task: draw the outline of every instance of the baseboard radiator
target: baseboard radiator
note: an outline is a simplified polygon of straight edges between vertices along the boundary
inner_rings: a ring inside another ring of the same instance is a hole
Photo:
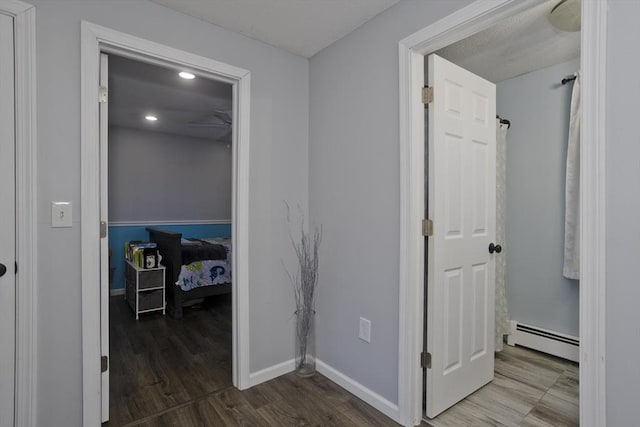
[[[519,345],[569,360],[579,362],[579,338],[577,337],[529,325],[511,320],[511,331],[507,343],[512,346]]]

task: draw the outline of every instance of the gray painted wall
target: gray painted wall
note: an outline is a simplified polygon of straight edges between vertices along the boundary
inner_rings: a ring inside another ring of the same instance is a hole
[[[579,69],[579,58],[568,62],[532,72],[497,84],[497,110],[499,115],[510,120],[512,124],[507,135],[507,181],[506,200],[507,210],[505,254],[507,258],[508,303],[511,319],[552,330],[577,336],[579,332],[579,282],[562,277],[564,237],[564,219],[566,155],[572,85],[559,86],[560,79]]]
[[[388,399],[397,402],[398,268],[399,188],[397,41],[470,2],[405,0],[310,59],[310,100],[307,60],[145,1],[75,1],[31,0],[37,7],[39,260],[38,309],[38,426],[81,426],[81,398],[80,221],[80,123],[79,54],[80,20],[84,19],[252,70],[252,147],[251,210],[258,213],[251,221],[251,277],[261,277],[251,288],[252,372],[288,359],[293,352],[290,289],[279,260],[292,264],[281,199],[300,204],[306,213],[308,187],[313,222],[325,224],[318,301],[318,357]],[[636,116],[640,108],[640,89],[635,76],[639,63],[634,48],[640,34],[635,18],[640,15],[640,2],[610,0],[609,17],[607,175],[607,385],[608,425],[629,427],[637,423],[636,401],[640,391],[640,315],[637,309],[640,293],[634,268],[640,256],[639,223],[640,195],[633,186],[640,181],[640,144]],[[72,229],[50,229],[48,204],[52,199],[73,201],[75,223]],[[357,340],[357,318],[362,315],[372,320],[372,344]]]
[[[80,426],[82,405],[81,350],[81,287],[97,285],[81,282],[80,254],[80,21],[85,20],[247,69],[252,73],[251,91],[250,274],[251,372],[256,371],[290,359],[294,353],[292,312],[294,308],[290,285],[281,263],[294,265],[282,201],[286,198],[292,206],[300,205],[306,215],[308,203],[308,60],[146,1],[85,0],[79,1],[36,0],[37,25],[38,157],[38,269],[40,280],[37,286],[38,310],[37,370],[38,374],[37,418],[40,426]],[[73,228],[50,228],[50,204],[51,200],[73,201]]]
[[[392,401],[397,401],[397,293],[399,200],[397,41],[462,6],[464,2],[405,0],[313,57],[310,63],[311,94],[310,98],[309,201],[313,220],[325,226],[318,298],[318,357]],[[637,398],[640,394],[640,324],[638,275],[635,266],[640,258],[640,193],[636,188],[640,180],[640,142],[637,115],[640,110],[640,87],[636,76],[640,61],[635,53],[640,34],[637,18],[640,14],[640,2],[627,0],[609,0],[607,76],[607,310],[606,319],[607,353],[606,358],[607,426],[633,426],[637,424]],[[357,339],[357,318],[361,315],[372,319],[372,343],[367,345]]]
[[[608,20],[607,93],[606,185],[607,199],[606,223],[607,228],[606,345],[607,426],[634,426],[638,424],[638,398],[640,394],[640,314],[640,290],[637,267],[640,261],[640,190],[640,133],[638,129],[640,106],[640,86],[637,75],[640,65],[637,44],[640,39],[640,27],[637,20],[640,15],[640,1],[610,0]]]
[[[226,220],[231,219],[232,163],[232,150],[226,143],[192,137],[121,127],[109,127],[109,221]]]
[[[470,1],[436,1],[408,0],[399,3],[310,59],[310,99],[309,198],[312,221],[324,226],[319,275],[317,337],[318,358],[392,402],[398,402],[398,350],[399,198],[398,43],[403,38],[466,5]],[[360,315],[371,320],[371,344],[358,339],[358,324]]]

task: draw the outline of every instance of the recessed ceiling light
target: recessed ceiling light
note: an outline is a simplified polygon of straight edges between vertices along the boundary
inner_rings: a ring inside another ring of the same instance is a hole
[[[146,117],[145,115],[145,119],[149,121],[157,121],[158,119],[159,118],[153,115],[147,115]]]
[[[184,71],[179,73],[179,76],[184,79],[190,80],[195,78],[195,75],[191,73],[185,72]]]

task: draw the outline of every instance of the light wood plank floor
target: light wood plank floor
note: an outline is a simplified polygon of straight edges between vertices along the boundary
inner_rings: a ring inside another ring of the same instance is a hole
[[[187,309],[183,320],[175,320],[166,315],[150,314],[137,321],[122,297],[111,297],[111,421],[104,426],[245,426],[398,426],[395,422],[319,374],[307,380],[289,374],[241,392],[233,387],[231,381],[231,296],[220,296],[211,299],[200,308]],[[497,355],[494,381],[425,425],[442,426],[569,426],[578,424],[578,370],[575,364],[525,349],[505,346],[505,351]]]
[[[547,426],[554,427],[579,425],[578,367],[575,363],[520,347],[512,347],[505,345],[503,351],[496,354],[494,380],[484,387],[427,423],[433,427],[466,426]]]

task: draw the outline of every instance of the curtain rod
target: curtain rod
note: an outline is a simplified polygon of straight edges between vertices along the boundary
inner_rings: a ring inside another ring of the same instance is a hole
[[[576,76],[574,75],[570,76],[569,76],[562,79],[561,84],[564,85],[570,82],[575,80],[576,78]]]
[[[500,118],[500,116],[498,115],[496,115],[496,119],[498,119],[499,120],[501,124],[506,124],[508,129],[509,129],[511,124],[509,120]]]

